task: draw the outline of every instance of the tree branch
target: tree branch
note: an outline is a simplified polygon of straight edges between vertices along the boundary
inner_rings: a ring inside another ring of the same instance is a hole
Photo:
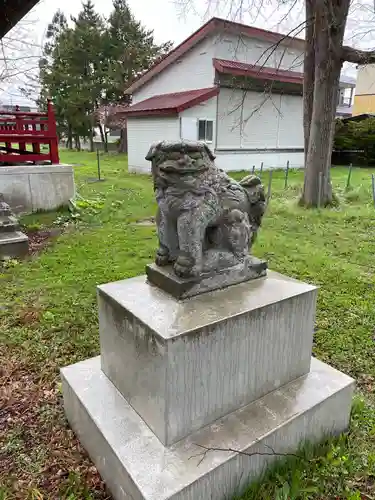
[[[348,46],[342,46],[342,55],[341,57],[343,61],[345,61],[356,64],[370,64],[375,63],[375,51],[368,51],[356,49]]]
[[[208,447],[197,443],[193,443],[198,447],[203,449],[204,451],[188,458],[194,458],[201,457],[198,463],[198,467],[202,463],[206,456],[210,452],[231,452],[250,457],[255,456],[268,456],[290,458],[296,458],[299,460],[304,461],[308,463],[319,461],[319,458],[315,459],[308,459],[304,456],[292,453],[286,453],[276,452],[270,445],[265,445],[271,452],[245,452],[237,449],[231,448]]]

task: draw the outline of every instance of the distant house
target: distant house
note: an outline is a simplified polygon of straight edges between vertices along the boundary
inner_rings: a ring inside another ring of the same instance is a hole
[[[340,88],[338,96],[338,102],[337,107],[336,116],[342,118],[347,118],[352,116],[353,112],[353,100],[354,92],[356,88],[356,79],[348,76],[342,75],[341,77]]]
[[[124,111],[127,119],[129,167],[131,171],[144,172],[150,169],[149,163],[144,158],[151,143],[163,139],[171,140],[184,139],[205,141],[215,152],[217,165],[226,170],[251,169],[253,164],[259,167],[262,161],[265,167],[283,167],[289,159],[291,167],[302,167],[304,162],[302,106],[304,40],[287,36],[241,24],[213,18],[172,51],[166,57],[135,81],[125,92],[132,95],[132,105]],[[344,82],[342,88],[349,86]]]
[[[17,111],[26,113],[27,112],[37,112],[38,108],[35,106],[21,106],[9,104],[4,104],[0,102],[0,113],[1,111],[8,112],[15,112]]]
[[[354,97],[353,115],[371,114],[375,113],[375,64],[369,64],[365,65],[361,65],[358,67],[356,91],[355,98]]]

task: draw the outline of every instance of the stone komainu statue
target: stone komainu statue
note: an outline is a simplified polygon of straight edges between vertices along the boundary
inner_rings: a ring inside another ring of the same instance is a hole
[[[187,142],[183,141],[173,142],[163,141],[152,145],[146,157],[151,162],[155,193],[158,206],[157,222],[159,242],[155,263],[161,266],[173,263],[175,273],[182,277],[190,277],[217,271],[239,264],[248,257],[249,251],[258,231],[265,209],[265,199],[264,190],[259,178],[251,175],[238,182],[232,179],[223,171],[215,166],[214,161],[215,157],[206,144],[199,142]]]

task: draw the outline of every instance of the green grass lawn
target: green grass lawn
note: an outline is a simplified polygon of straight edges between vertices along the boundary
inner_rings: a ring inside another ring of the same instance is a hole
[[[75,164],[77,191],[82,198],[78,203],[79,214],[73,217],[65,211],[27,216],[21,222],[30,229],[57,226],[65,229],[44,251],[21,263],[10,261],[0,271],[0,385],[1,389],[0,438],[0,499],[102,499],[109,498],[97,473],[67,425],[63,414],[58,368],[99,353],[96,296],[95,285],[141,274],[146,264],[152,260],[156,246],[156,235],[154,226],[134,224],[141,219],[146,219],[156,214],[150,177],[128,174],[126,156],[101,155],[103,182],[90,182],[96,175],[96,154],[61,152],[61,162]],[[332,173],[334,188],[340,200],[340,207],[323,210],[306,210],[297,206],[302,180],[302,172],[290,172],[288,189],[284,189],[284,172],[274,172],[271,199],[254,251],[257,256],[266,258],[272,269],[320,286],[314,345],[314,355],[355,378],[358,384],[350,431],[340,439],[327,443],[314,451],[305,449],[306,460],[287,461],[261,483],[252,487],[241,499],[375,499],[375,210],[371,197],[371,171],[364,169],[353,169],[350,191],[345,191],[347,168],[333,168]],[[263,173],[265,184],[269,174]]]

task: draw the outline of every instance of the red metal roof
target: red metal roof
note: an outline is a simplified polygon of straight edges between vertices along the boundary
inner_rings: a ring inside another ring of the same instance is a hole
[[[303,84],[303,73],[286,70],[243,63],[236,61],[217,59],[213,59],[214,68],[220,73],[229,74],[236,76],[246,76],[263,80],[270,80],[290,83]]]
[[[219,90],[216,86],[210,88],[190,90],[181,92],[158,95],[137,103],[122,111],[121,113],[126,114],[126,116],[139,116],[162,115],[168,115],[175,114],[201,103],[218,94]]]
[[[159,61],[146,72],[135,80],[125,91],[126,94],[131,94],[137,90],[186,53],[206,37],[215,33],[242,35],[262,40],[266,40],[276,44],[288,45],[290,47],[295,47],[304,50],[305,40],[288,36],[277,33],[222,19],[214,17],[205,24],[179,45],[168,53],[161,61]]]

